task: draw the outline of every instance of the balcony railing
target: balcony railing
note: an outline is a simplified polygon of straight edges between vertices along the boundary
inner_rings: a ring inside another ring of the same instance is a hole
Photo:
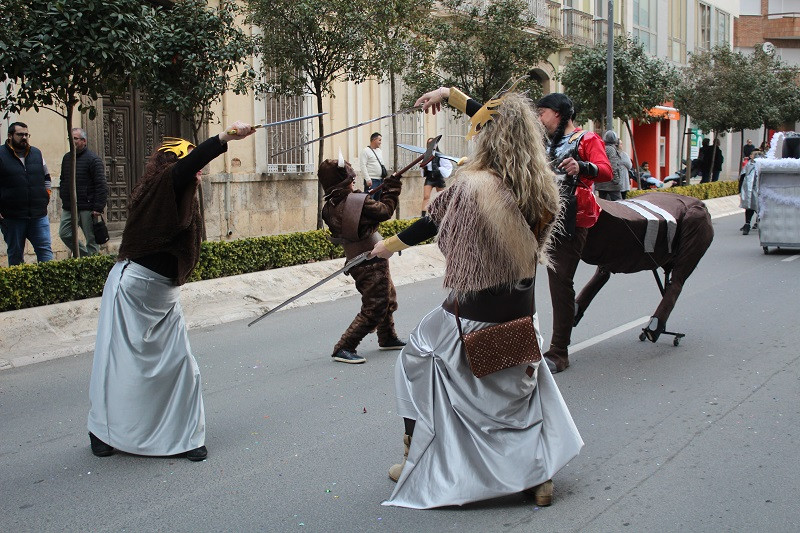
[[[593,19],[594,33],[594,44],[606,43],[608,35],[608,21],[604,19],[595,18],[597,19]],[[625,33],[622,25],[618,23],[614,23],[614,37],[624,36]]]
[[[594,42],[593,16],[589,14],[570,7],[564,7],[562,11],[563,29],[563,36],[566,40],[576,44],[591,46]]]

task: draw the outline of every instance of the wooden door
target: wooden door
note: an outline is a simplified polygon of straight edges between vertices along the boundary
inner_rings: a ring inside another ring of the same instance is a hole
[[[177,114],[153,113],[143,106],[141,94],[138,90],[133,89],[122,98],[103,100],[103,110],[104,160],[109,188],[107,219],[110,230],[121,231],[127,218],[127,201],[131,191],[144,171],[147,159],[159,144],[164,136],[180,136],[180,120]]]

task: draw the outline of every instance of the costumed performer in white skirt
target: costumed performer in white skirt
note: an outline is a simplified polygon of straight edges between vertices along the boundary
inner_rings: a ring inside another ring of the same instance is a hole
[[[92,452],[97,456],[110,456],[116,449],[137,455],[162,456],[186,453],[188,459],[198,462],[206,458],[204,409],[199,368],[191,351],[182,308],[179,300],[180,290],[199,260],[202,231],[197,191],[203,167],[227,150],[228,141],[243,139],[254,132],[249,124],[237,122],[195,147],[184,139],[167,138],[148,160],[144,174],[133,189],[128,205],[129,212],[116,264],[109,273],[102,296],[90,387],[90,408],[88,424]]]
[[[456,300],[464,334],[533,314],[538,345],[542,345],[534,305],[534,284],[537,263],[546,264],[551,231],[560,209],[559,192],[545,152],[542,127],[530,100],[512,91],[478,110],[469,109],[478,138],[474,156],[457,171],[453,185],[431,202],[429,214],[396,236],[377,243],[372,254],[383,257],[438,234],[438,244],[446,259],[444,286],[452,290],[446,301],[423,318],[397,360],[395,377],[398,412],[405,420],[404,461],[390,468],[389,477],[398,482],[390,498],[382,504],[420,509],[463,504],[525,491],[532,494],[537,505],[550,505],[553,492],[552,476],[578,454],[583,442],[547,366],[538,363],[513,366],[479,378],[473,374],[465,356],[454,313]],[[437,110],[443,98],[448,98],[451,106],[466,112],[468,105],[481,107],[455,88],[442,88],[422,96],[416,103]]]

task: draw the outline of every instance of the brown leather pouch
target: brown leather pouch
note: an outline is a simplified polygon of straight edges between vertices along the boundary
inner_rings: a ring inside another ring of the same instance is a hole
[[[498,371],[515,366],[540,362],[541,354],[537,339],[532,317],[524,316],[519,318],[465,334],[462,332],[457,303],[455,315],[459,332],[472,373],[479,378]]]

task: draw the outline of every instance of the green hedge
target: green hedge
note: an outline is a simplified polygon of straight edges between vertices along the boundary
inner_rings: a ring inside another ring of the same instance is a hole
[[[205,280],[342,257],[343,249],[329,242],[327,229],[306,232],[242,239],[234,241],[209,241],[202,244],[199,262],[188,281]],[[99,255],[89,257],[7,267],[0,267],[0,312],[100,296],[108,273],[116,261],[115,255]],[[720,181],[709,183],[655,190],[662,192],[671,192],[704,199],[728,196],[737,194],[737,181]],[[384,238],[393,235],[410,225],[415,219],[386,221],[379,227]],[[629,191],[628,198],[644,194],[650,191]]]
[[[329,230],[316,230],[307,232],[242,239],[234,241],[210,241],[202,243],[199,262],[188,281],[193,281],[223,277],[342,257],[343,253],[341,246],[334,245],[328,240]],[[0,312],[101,296],[106,277],[116,261],[116,255],[98,255],[88,257],[6,267],[0,267]],[[412,223],[414,219],[404,220],[392,220],[381,224],[380,231],[385,238],[400,232]]]
[[[718,181],[713,182],[691,185],[657,189],[643,190],[632,190],[628,192],[627,198],[631,198],[654,191],[679,194],[696,198],[703,200],[734,195],[738,194],[738,181]]]

